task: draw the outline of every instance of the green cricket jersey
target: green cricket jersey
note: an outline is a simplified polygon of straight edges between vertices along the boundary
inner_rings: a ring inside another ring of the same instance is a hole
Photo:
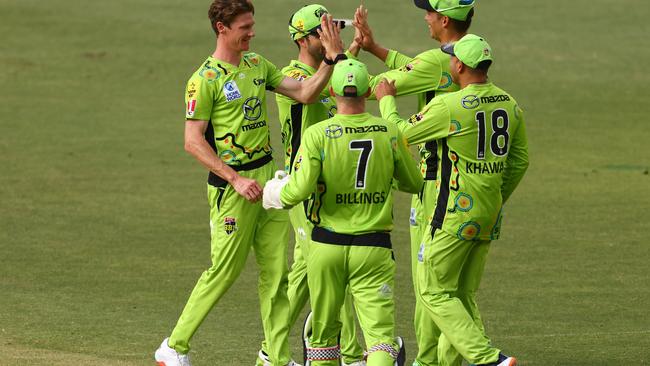
[[[237,66],[216,59],[210,56],[192,76],[188,81],[185,98],[186,102],[186,119],[210,121],[206,132],[206,139],[220,158],[227,164],[235,167],[270,156],[272,152],[265,100],[265,89],[273,90],[285,77],[274,65],[263,57],[254,53],[243,54],[241,63]]]
[[[450,70],[450,56],[437,48],[420,53],[414,57],[407,56],[394,50],[389,50],[385,64],[390,70],[380,74],[370,77],[369,87],[373,90],[382,79],[394,80],[398,96],[418,94],[418,110],[422,110],[427,103],[432,100],[435,96],[459,90],[458,84],[453,83]],[[419,166],[423,177],[427,180],[435,180],[437,159],[436,154],[437,148],[436,141],[429,141],[418,146],[420,161]],[[374,93],[370,98],[374,98]]]
[[[419,113],[410,118],[410,123],[400,118],[396,109],[395,98],[388,96],[380,101],[382,117],[403,126],[404,135],[411,145],[438,139],[437,202],[431,225],[464,240],[497,240],[500,232],[502,203],[509,197],[523,176],[528,166],[527,144],[523,112],[514,99],[506,92],[491,83],[481,84],[472,84],[457,92],[443,95],[434,99]]]
[[[308,216],[315,225],[340,234],[360,234],[391,231],[393,226],[391,186],[393,178],[397,179],[399,189],[416,194],[422,187],[423,181],[411,156],[405,141],[396,125],[366,113],[354,115],[338,115],[309,127],[303,136],[303,141],[289,182],[281,192],[282,203],[287,206],[296,205],[314,194],[314,203]]]
[[[281,124],[282,140],[285,152],[285,171],[291,173],[297,152],[301,142],[301,138],[305,130],[314,123],[322,121],[333,116],[336,112],[336,106],[334,98],[329,96],[327,87],[321,95],[318,102],[311,104],[303,104],[281,94],[276,94],[276,101],[278,106],[279,120]],[[317,70],[312,67],[297,60],[292,60],[290,64],[281,71],[283,75],[302,81],[314,75]]]
[[[434,97],[459,90],[458,84],[453,83],[450,70],[450,56],[437,48],[423,52],[413,58],[393,50],[389,51],[385,64],[391,70],[375,76],[370,80],[373,88],[383,78],[394,80],[399,95],[418,93],[418,110],[422,110]],[[428,141],[418,145],[420,161],[419,167],[423,177],[427,180],[435,180],[437,168],[437,141]],[[434,82],[439,76],[439,83]]]

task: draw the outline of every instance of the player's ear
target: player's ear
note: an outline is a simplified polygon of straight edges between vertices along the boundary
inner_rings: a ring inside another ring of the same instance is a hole
[[[443,28],[448,28],[450,25],[450,18],[447,16],[443,16],[442,19],[442,24]]]
[[[216,27],[219,34],[220,34],[224,33],[227,28],[225,24],[221,22],[216,22]]]

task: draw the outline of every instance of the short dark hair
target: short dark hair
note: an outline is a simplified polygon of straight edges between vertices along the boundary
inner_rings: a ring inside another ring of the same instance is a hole
[[[474,69],[482,72],[487,73],[492,63],[492,61],[490,60],[483,60],[485,61],[481,61]]]
[[[208,14],[213,29],[217,36],[219,34],[216,23],[220,22],[227,26],[230,26],[231,22],[239,15],[250,12],[254,14],[254,6],[250,0],[214,0],[209,9]]]
[[[451,26],[456,32],[461,33],[466,33],[470,27],[474,13],[474,8],[472,8],[468,13],[465,21],[449,18]]]

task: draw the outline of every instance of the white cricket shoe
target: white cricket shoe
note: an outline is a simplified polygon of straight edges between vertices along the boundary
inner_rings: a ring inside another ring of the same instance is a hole
[[[503,360],[499,359],[497,366],[517,366],[518,363],[517,362],[516,358],[512,357],[505,356],[505,357]]]
[[[263,361],[263,365],[266,366],[272,366],[270,359],[266,353],[262,350],[261,349],[258,353],[258,357]],[[285,366],[303,366],[292,360],[291,359],[287,365]]]
[[[158,349],[155,352],[155,360],[159,366],[191,366],[189,355],[185,354],[180,354],[175,350],[168,346],[168,339],[170,338],[165,338]]]
[[[486,364],[482,366],[516,366],[519,364],[518,363],[515,357],[513,357],[507,356],[501,353],[500,352],[498,360],[492,363]],[[477,366],[481,366],[481,365],[477,365]]]

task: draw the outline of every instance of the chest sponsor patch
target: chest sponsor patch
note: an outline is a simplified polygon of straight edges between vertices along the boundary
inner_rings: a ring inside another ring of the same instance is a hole
[[[229,81],[224,84],[223,91],[227,101],[228,102],[238,99],[240,99],[242,96],[235,81]]]

